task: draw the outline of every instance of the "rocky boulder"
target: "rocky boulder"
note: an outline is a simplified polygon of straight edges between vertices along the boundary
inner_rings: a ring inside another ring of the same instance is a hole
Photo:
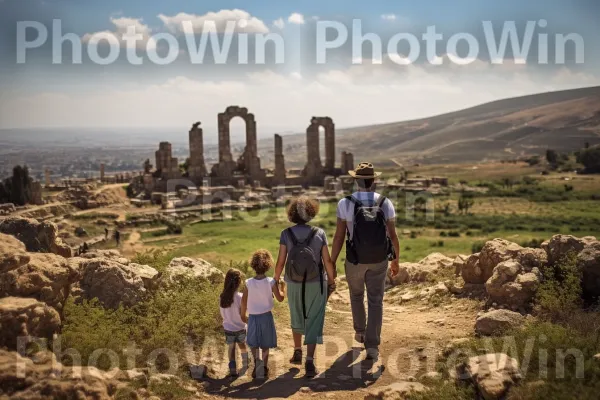
[[[585,297],[593,299],[600,297],[600,242],[597,241],[587,245],[577,256],[577,265],[583,275],[582,283],[583,287],[583,293]]]
[[[7,296],[30,297],[43,302],[61,311],[74,283],[78,281],[80,277],[78,269],[61,256],[49,253],[28,253],[25,258],[21,258],[19,263],[11,263],[14,268],[0,272],[0,296]],[[28,257],[29,259],[27,263],[22,262]],[[20,263],[18,267],[14,267]]]
[[[34,252],[53,253],[67,258],[72,256],[72,250],[68,245],[64,244],[58,235],[58,228],[54,223],[48,222],[39,222],[34,219],[15,217],[10,217],[0,221],[0,232],[8,235],[12,235],[25,244],[27,251]]]
[[[79,258],[92,259],[97,258],[106,259],[117,262],[121,264],[128,265],[130,262],[130,260],[122,256],[118,250],[95,250],[95,249],[80,255]]]
[[[79,258],[78,262],[82,277],[80,283],[81,294],[88,299],[97,298],[105,307],[116,308],[120,305],[131,306],[146,298],[149,289],[155,286],[159,275],[158,271],[148,266],[143,266],[136,264],[130,264],[126,265],[106,258],[95,258],[90,260]]]
[[[0,336],[0,347],[5,347],[12,350],[16,350],[18,345],[26,343],[19,343],[19,338],[25,338],[30,337],[35,338],[52,339],[53,335],[59,331],[61,322],[58,312],[54,309],[43,303],[31,298],[5,297],[0,299],[0,325],[2,332]]]
[[[61,366],[50,354],[44,353],[44,355],[36,354],[33,359],[22,357],[18,353],[0,350],[0,397],[17,400],[83,399],[106,400],[112,399],[120,386],[118,382],[111,380],[109,375],[92,367],[74,368]]]
[[[204,279],[208,279],[214,277],[225,277],[223,272],[206,261],[201,259],[194,259],[187,257],[173,258],[166,270],[165,274],[167,278],[166,282],[170,283],[182,277],[186,277]]]
[[[482,314],[477,318],[475,326],[476,333],[485,336],[494,336],[501,335],[511,329],[517,328],[523,325],[525,321],[525,317],[516,312],[500,309],[502,310],[495,310]]]
[[[466,262],[469,257],[470,256],[464,255],[459,255],[454,259],[453,264],[453,266],[455,273],[456,276],[460,276],[462,272],[462,269],[466,263]]]
[[[553,264],[560,261],[563,258],[570,253],[576,255],[580,253],[587,245],[590,245],[597,241],[595,237],[589,237],[579,238],[569,235],[554,235],[549,241],[542,243],[542,248],[546,251],[549,263]]]
[[[501,352],[494,354],[487,354],[470,358],[466,364],[463,377],[472,380],[484,400],[497,400],[505,398],[511,387],[522,379],[519,368],[518,361]]]
[[[391,384],[387,386],[376,388],[369,390],[367,395],[363,398],[366,400],[371,400],[404,399],[411,393],[422,392],[426,391],[427,389],[423,384],[416,382],[399,381]]]
[[[10,235],[0,234],[0,274],[17,268],[28,263],[30,258],[26,251],[25,244]]]
[[[533,268],[532,272],[526,272],[524,267],[519,263],[513,260],[500,262],[494,269],[492,277],[485,283],[486,291],[490,297],[490,301],[502,305],[515,309],[526,308],[532,301],[537,291],[541,278],[541,274],[537,268]]]
[[[524,248],[517,244],[503,239],[495,239],[485,244],[480,253],[472,254],[466,261],[462,268],[462,275],[465,282],[469,283],[482,284],[492,277],[494,269],[497,265],[504,261],[512,260],[521,264],[525,272],[530,272],[535,268],[542,269],[547,263],[547,256],[545,251],[541,249]]]
[[[399,263],[399,273],[394,277],[390,279],[389,283],[393,286],[410,282],[424,282],[432,280],[433,276],[444,269],[449,269],[453,267],[453,260],[439,253],[433,253],[417,263]]]

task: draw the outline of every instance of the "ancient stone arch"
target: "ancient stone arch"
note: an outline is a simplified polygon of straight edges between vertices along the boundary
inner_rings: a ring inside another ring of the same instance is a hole
[[[336,173],[335,164],[335,125],[330,117],[312,117],[311,123],[307,129],[307,162],[304,173],[311,184],[322,184],[325,175],[333,175]],[[321,159],[319,142],[320,144],[319,127],[323,127],[325,131],[325,165],[322,164]]]
[[[231,178],[234,174],[237,171],[253,180],[259,180],[264,178],[264,172],[260,167],[260,160],[257,154],[257,138],[256,123],[254,114],[248,112],[248,108],[236,106],[228,106],[224,113],[218,113],[218,120],[219,158],[219,163],[213,167],[213,174],[222,178]],[[230,139],[230,123],[232,119],[240,116],[245,122],[246,126],[246,146],[244,152],[236,162],[232,158]]]

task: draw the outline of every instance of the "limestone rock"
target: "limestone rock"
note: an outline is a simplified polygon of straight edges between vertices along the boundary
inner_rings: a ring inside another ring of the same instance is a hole
[[[591,298],[596,298],[600,297],[600,242],[595,242],[587,245],[577,256],[577,266],[582,272],[583,276],[582,283],[584,296]]]
[[[419,262],[419,264],[423,269],[428,271],[434,273],[441,269],[450,268],[452,267],[454,262],[451,258],[447,257],[440,253],[432,253]]]
[[[17,350],[19,337],[27,337],[42,338],[50,340],[54,334],[59,331],[61,322],[58,312],[54,309],[43,303],[31,298],[5,297],[0,300],[0,325],[1,329],[0,342],[0,347],[5,347],[12,350]]]
[[[488,354],[470,358],[466,366],[466,376],[471,379],[485,400],[498,400],[504,398],[512,386],[523,378],[520,374],[518,361],[502,353]]]
[[[469,256],[465,255],[459,255],[453,260],[453,265],[455,273],[456,276],[460,276],[462,272],[462,268],[463,268]]]
[[[120,305],[127,306],[132,306],[145,298],[148,292],[146,285],[151,276],[158,277],[158,272],[151,267],[145,266],[141,269],[137,268],[135,264],[124,265],[112,260],[100,258],[95,258],[90,260],[80,259],[80,265],[82,277],[80,284],[82,294],[89,299],[97,298],[105,307],[112,308],[116,308]]]
[[[536,267],[530,272],[525,273],[524,267],[516,261],[505,261],[498,264],[494,269],[492,277],[486,283],[486,290],[490,297],[490,300],[498,304],[507,306],[513,308],[518,308],[527,307],[534,297],[540,282],[541,275]]]
[[[579,238],[569,235],[555,235],[548,242],[543,245],[547,254],[549,263],[553,264],[560,261],[563,258],[570,253],[577,255],[588,245],[596,242],[596,238],[592,237]]]
[[[479,262],[480,253],[475,253],[468,257],[462,266],[461,271],[462,279],[466,282],[464,283],[482,284],[486,282],[483,272],[480,266],[480,260]]]
[[[178,258],[174,258],[166,269],[166,274],[170,283],[180,277],[185,276],[195,278],[207,279],[215,276],[224,277],[224,273],[220,270],[214,267],[206,261],[201,259],[194,259],[187,257],[182,257]]]
[[[0,350],[0,397],[15,400],[41,400],[64,399],[83,399],[106,400],[112,399],[119,385],[109,379],[106,374],[92,367],[85,367],[78,369],[63,366],[50,357],[38,357],[35,361],[21,356],[17,353],[4,350]]]
[[[8,235],[12,235],[25,244],[27,251],[53,253],[67,258],[72,256],[72,250],[68,245],[64,244],[58,235],[58,228],[54,223],[48,222],[39,222],[33,219],[18,217],[10,217],[0,221],[0,232]]]
[[[60,311],[64,305],[65,301],[69,294],[73,284],[79,280],[80,276],[76,266],[72,265],[68,260],[60,256],[49,253],[29,253],[29,262],[7,272],[0,273],[0,296],[8,296],[31,297],[43,302],[55,308]]]
[[[516,328],[520,326],[525,322],[525,318],[520,314],[516,312],[500,309],[502,310],[494,310],[486,313],[477,318],[475,326],[475,329],[478,334],[486,336],[500,335],[510,329]]]
[[[0,274],[17,268],[28,263],[30,258],[26,251],[25,244],[10,235],[0,234]]]
[[[417,382],[410,382],[400,381],[383,387],[371,389],[364,398],[366,400],[376,400],[399,399],[405,399],[407,395],[413,392],[422,392],[428,390],[425,386]]]
[[[118,262],[118,263],[126,265],[130,262],[127,258],[123,257],[119,251],[114,249],[112,250],[93,250],[83,254],[78,257],[89,259],[102,258]]]

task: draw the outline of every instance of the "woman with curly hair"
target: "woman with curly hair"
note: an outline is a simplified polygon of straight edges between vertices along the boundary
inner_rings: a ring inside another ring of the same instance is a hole
[[[246,287],[243,292],[241,310],[241,317],[248,325],[247,343],[251,350],[254,360],[253,378],[268,378],[268,366],[269,349],[277,347],[277,335],[273,316],[271,311],[274,305],[273,296],[281,303],[284,299],[276,280],[265,275],[272,268],[274,263],[271,253],[265,249],[256,250],[251,259],[250,265],[256,274],[254,278],[246,280]]]
[[[323,331],[326,305],[328,293],[335,289],[335,269],[331,259],[327,244],[327,237],[323,229],[307,225],[319,213],[319,204],[317,200],[305,196],[301,196],[293,200],[288,207],[287,213],[289,221],[295,225],[282,231],[280,238],[280,248],[275,270],[274,279],[278,282],[285,268],[284,280],[287,286],[288,300],[291,318],[291,325],[294,342],[294,350],[290,362],[294,364],[301,364],[303,356],[302,347],[302,336],[307,347],[307,354],[305,364],[306,377],[311,378],[319,374],[315,366],[314,357],[317,344],[323,344]]]

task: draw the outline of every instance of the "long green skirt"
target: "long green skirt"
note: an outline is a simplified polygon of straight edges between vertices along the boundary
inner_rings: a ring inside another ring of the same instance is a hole
[[[305,298],[306,320],[304,317],[302,299],[302,283],[288,282],[287,287],[288,301],[291,318],[291,327],[293,332],[304,335],[304,344],[323,344],[323,332],[325,316],[325,310],[327,299],[327,281],[323,282],[323,293],[321,293],[321,286],[320,282],[305,283]]]

